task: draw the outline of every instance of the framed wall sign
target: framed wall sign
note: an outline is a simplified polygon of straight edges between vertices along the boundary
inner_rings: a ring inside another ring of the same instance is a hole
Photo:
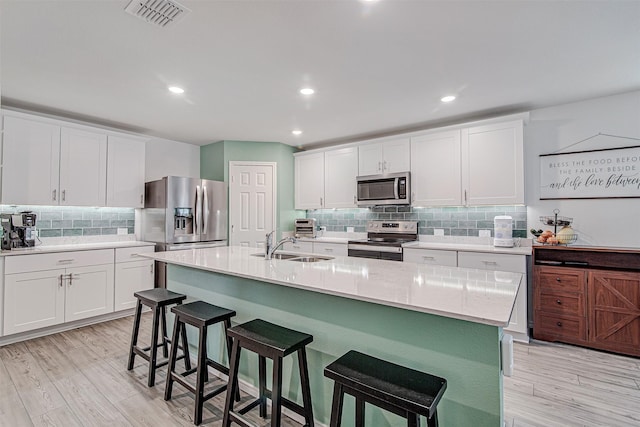
[[[545,154],[540,156],[541,200],[552,199],[583,199],[606,198],[640,198],[640,145],[631,147],[615,148],[554,154]]]

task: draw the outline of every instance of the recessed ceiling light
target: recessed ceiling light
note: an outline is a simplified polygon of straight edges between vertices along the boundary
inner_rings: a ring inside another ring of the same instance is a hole
[[[293,129],[292,134],[297,136],[302,134],[302,131],[300,130],[294,130]]]
[[[456,98],[456,97],[452,95],[448,95],[441,98],[441,101],[446,103],[447,102],[451,102],[455,100]]]
[[[176,86],[171,86],[167,88],[169,89],[168,90],[176,94],[180,94],[184,93],[184,89],[181,88]]]
[[[300,90],[300,93],[304,95],[311,95],[315,93],[315,90],[311,88],[304,88]]]

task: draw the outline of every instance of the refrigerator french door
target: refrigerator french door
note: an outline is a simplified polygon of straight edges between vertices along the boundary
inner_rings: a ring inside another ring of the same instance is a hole
[[[143,240],[156,243],[156,250],[161,251],[222,246],[227,246],[227,186],[225,182],[183,177],[169,176],[145,184],[145,207],[142,211],[142,220]],[[166,269],[165,265],[157,265],[157,275],[156,286],[163,287],[165,283],[164,277]]]

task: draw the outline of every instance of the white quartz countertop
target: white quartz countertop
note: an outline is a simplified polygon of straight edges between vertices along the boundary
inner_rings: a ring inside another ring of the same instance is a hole
[[[458,243],[436,242],[419,242],[404,243],[403,248],[428,249],[446,250],[457,251],[481,252],[490,253],[511,254],[520,255],[531,255],[532,251],[531,246],[515,247],[495,247],[491,245],[481,244]]]
[[[9,256],[34,254],[51,253],[77,251],[123,248],[150,246],[155,246],[155,243],[140,241],[129,240],[127,241],[95,242],[78,243],[43,245],[27,248],[20,248],[0,251],[0,256]]]
[[[480,323],[496,326],[506,326],[509,321],[518,289],[523,276],[519,273],[492,271],[420,264],[350,257],[340,257],[318,262],[297,262],[289,260],[268,260],[251,255],[261,252],[253,248],[231,246],[225,247],[139,254],[141,256],[178,265],[328,294]]]

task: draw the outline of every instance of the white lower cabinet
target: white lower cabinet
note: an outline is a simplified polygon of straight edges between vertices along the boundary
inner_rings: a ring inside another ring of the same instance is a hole
[[[476,252],[468,252],[458,251],[458,266],[461,267],[500,271],[523,273],[523,280],[520,286],[512,313],[509,325],[504,328],[505,331],[511,333],[516,340],[528,342],[527,296],[527,274],[526,255],[499,254]]]
[[[282,250],[285,251],[295,253],[313,253],[313,242],[303,241],[298,241],[295,243],[287,242],[282,246]]]
[[[137,301],[133,294],[138,291],[150,289],[154,288],[154,260],[141,258],[136,256],[137,253],[150,252],[154,251],[153,245],[148,247],[116,249],[115,280],[114,312],[127,309],[134,308]]]
[[[4,336],[113,312],[114,296],[114,253],[112,248],[103,250],[14,256],[5,257],[5,291],[3,323]]]
[[[403,261],[410,262],[414,262],[420,264],[439,265],[455,267],[457,266],[457,252],[448,250],[439,250],[419,249],[405,248],[403,251]]]
[[[339,243],[315,242],[313,242],[313,253],[318,254],[330,256],[347,256],[348,254],[347,244]]]

